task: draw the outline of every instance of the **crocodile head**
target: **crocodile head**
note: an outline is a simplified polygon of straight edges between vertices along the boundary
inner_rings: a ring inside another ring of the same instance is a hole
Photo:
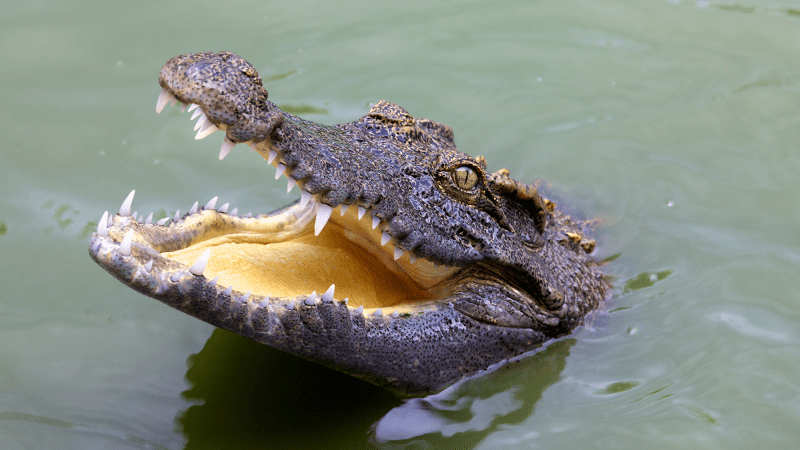
[[[590,255],[595,242],[585,237],[587,224],[572,220],[539,195],[535,187],[512,180],[507,170],[488,172],[484,158],[473,158],[456,149],[451,128],[429,120],[415,118],[398,106],[381,100],[356,122],[333,126],[318,125],[282,111],[271,102],[254,67],[232,52],[187,54],[171,59],[161,70],[158,113],[170,102],[194,110],[198,140],[220,129],[225,135],[219,158],[223,159],[236,144],[247,144],[277,169],[276,178],[287,175],[289,191],[296,185],[302,194],[297,202],[271,213],[240,216],[226,204],[216,209],[216,197],[203,207],[195,204],[188,213],[154,222],[131,214],[132,191],[116,215],[104,214],[90,242],[90,254],[97,263],[129,287],[209,323],[294,354],[346,372],[405,395],[425,395],[539,346],[547,340],[570,332],[604,301],[608,288]]]

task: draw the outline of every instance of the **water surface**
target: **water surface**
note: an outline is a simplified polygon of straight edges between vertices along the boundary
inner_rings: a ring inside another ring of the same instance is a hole
[[[357,448],[786,448],[800,441],[800,231],[800,3],[657,0],[446,2],[124,2],[43,0],[0,4],[0,136],[0,449]],[[234,50],[252,62],[264,78],[272,101],[306,118],[328,124],[356,120],[381,98],[400,104],[412,114],[451,125],[461,151],[486,157],[492,170],[507,166],[519,181],[541,180],[544,192],[578,218],[600,217],[597,255],[616,286],[612,306],[593,323],[537,353],[436,397],[404,403],[372,386],[211,327],[125,288],[92,263],[87,253],[88,238],[104,210],[115,210],[131,189],[137,189],[134,210],[163,216],[217,196],[242,211],[265,212],[295,200],[260,157],[240,145],[221,163],[216,158],[222,135],[195,142],[188,118],[174,109],[156,116],[157,71],[172,55],[206,51]]]

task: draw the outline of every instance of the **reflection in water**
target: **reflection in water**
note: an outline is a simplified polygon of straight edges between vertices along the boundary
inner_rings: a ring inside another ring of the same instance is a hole
[[[373,439],[379,443],[390,441],[406,441],[404,447],[426,447],[425,442],[436,448],[445,444],[454,448],[467,448],[475,445],[502,424],[519,423],[530,415],[545,389],[557,381],[564,368],[570,347],[576,343],[575,339],[567,339],[551,343],[545,350],[504,365],[489,374],[457,384],[438,394],[418,399],[412,399],[388,412],[373,428]],[[418,442],[409,440],[420,438]]]
[[[313,448],[353,448],[353,442],[365,442],[371,424],[401,402],[385,390],[344,374],[304,360],[229,332],[216,329],[200,352],[190,358],[186,379],[193,385],[182,395],[193,404],[177,419],[187,440],[186,449]]]
[[[402,402],[381,388],[222,330],[216,329],[201,351],[191,357],[186,377],[192,386],[182,394],[192,404],[177,420],[187,441],[186,449],[313,448],[354,448],[354,443],[361,442],[363,447],[388,443],[411,447],[443,444],[464,448],[474,446],[501,424],[518,423],[529,416],[544,390],[559,379],[574,339],[557,341],[537,353],[506,364],[486,375],[460,383],[436,395]]]

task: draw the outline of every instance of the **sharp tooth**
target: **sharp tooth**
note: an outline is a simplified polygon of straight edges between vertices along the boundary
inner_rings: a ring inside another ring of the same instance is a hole
[[[316,291],[313,291],[311,295],[307,297],[307,298],[304,302],[307,306],[312,306],[316,304],[317,296]]]
[[[227,210],[229,206],[229,203],[225,203],[220,207],[218,211],[222,213],[227,213]]]
[[[276,180],[280,178],[280,177],[284,172],[286,168],[284,164],[280,163],[277,166],[275,177]]]
[[[342,300],[342,304],[347,305],[349,300],[349,298],[346,298]]]
[[[135,211],[131,214],[132,221],[133,219],[134,223],[137,219],[137,213],[139,212]]]
[[[382,309],[380,308],[373,313],[374,316],[379,316],[379,317],[383,315]]]
[[[105,211],[98,224],[97,231],[97,235],[102,237],[106,237],[109,236],[107,222],[108,224],[108,211]]]
[[[311,193],[307,191],[303,190],[301,191],[301,195],[300,204],[301,208],[305,208],[313,197]]]
[[[412,264],[413,264],[417,261],[418,257],[412,254],[409,254],[409,259],[411,263]]]
[[[207,117],[201,112],[200,117],[197,121],[193,129],[196,131],[202,127],[205,123],[207,121]]]
[[[174,97],[170,100],[171,106],[173,106],[174,107],[178,101],[178,99],[177,98],[173,96]]]
[[[315,236],[318,236],[324,227],[330,217],[333,208],[331,206],[321,203],[317,203],[317,212],[315,224]]]
[[[147,217],[145,221],[145,224],[149,224],[148,225],[152,223],[153,213],[152,211]]]
[[[182,103],[181,112],[182,113],[186,111],[188,106],[188,104],[186,103]]]
[[[203,113],[202,109],[197,109],[192,115],[190,119],[191,120],[195,120],[198,116],[203,115]],[[199,128],[199,125],[196,125],[196,128]],[[190,110],[191,112],[191,109]]]
[[[228,286],[222,293],[222,295],[230,296],[232,292],[232,286]]]
[[[399,247],[395,247],[394,250],[394,260],[398,260],[405,252],[405,250],[404,250]]]
[[[290,193],[294,186],[297,184],[295,179],[290,176],[286,178],[288,178],[287,191],[287,193]]]
[[[164,218],[163,218],[157,221],[157,225],[163,226],[169,219],[168,217]]]
[[[123,239],[118,249],[119,254],[126,256],[131,256],[131,246],[133,235],[133,230],[129,230]]]
[[[123,202],[120,208],[119,213],[120,216],[129,216],[131,213],[131,207],[133,199],[135,194],[135,190],[132,190]]]
[[[263,308],[268,307],[269,303],[269,297],[265,297],[258,305],[258,308]]]
[[[206,249],[206,250],[196,262],[189,268],[189,272],[197,276],[201,276],[203,273],[209,260],[210,254],[210,249]]]
[[[231,211],[230,215],[233,216],[237,216],[238,214],[238,208],[239,207],[235,208]]]
[[[344,216],[347,210],[349,205],[345,204],[341,204],[340,207],[340,216]]]
[[[355,313],[356,312],[359,314],[363,314],[363,309],[364,311],[363,305],[360,305],[359,307],[355,309]]]
[[[200,202],[195,202],[192,206],[189,211],[189,215],[192,215],[196,213],[198,209],[199,203]]]
[[[250,291],[247,291],[240,299],[241,302],[243,303],[247,303],[248,299],[249,301]]]
[[[226,137],[223,141],[219,155],[219,160],[223,160],[236,144],[236,143],[230,140]]]
[[[295,308],[295,301],[293,300],[286,305],[286,309],[289,310],[294,310]]]
[[[277,154],[274,150],[270,150],[268,159],[268,163],[270,164],[274,161],[277,156]]]
[[[375,229],[378,225],[380,223],[380,219],[376,216],[373,216],[372,219],[372,229]]]
[[[164,108],[169,101],[175,98],[172,94],[167,91],[167,90],[163,88],[158,98],[156,108],[156,112],[160,114],[160,113]]]
[[[252,212],[250,212],[246,213],[246,214],[241,217],[243,218],[252,218]]]
[[[210,286],[215,287],[219,279],[219,275],[218,275],[208,283]]]
[[[362,219],[366,211],[366,209],[360,206],[357,207],[358,211],[358,218],[359,220]]]
[[[395,311],[391,313],[391,317],[394,318],[398,318],[399,316],[399,312],[400,311],[396,310]]]
[[[199,140],[204,138],[219,130],[219,128],[210,121],[207,121],[201,128],[195,136],[195,140]]]
[[[381,241],[381,246],[383,246],[391,240],[391,236],[385,231],[382,232]]]
[[[188,107],[187,111],[190,112],[198,108],[199,106],[198,104],[194,103],[193,103]],[[191,118],[194,119],[194,116]]]
[[[210,200],[203,208],[205,210],[213,210],[218,199],[218,196],[216,196]]]
[[[181,211],[177,210],[172,220],[175,224],[176,223],[180,220],[181,216],[180,217],[180,212]]]
[[[113,226],[114,221],[114,217],[113,215],[109,215],[108,220],[107,227],[110,228]]]
[[[332,302],[334,294],[335,288],[335,284],[332,284],[329,288],[322,296],[322,301],[325,302]]]

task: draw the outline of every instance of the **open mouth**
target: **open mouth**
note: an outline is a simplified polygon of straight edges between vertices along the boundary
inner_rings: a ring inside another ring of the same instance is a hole
[[[437,264],[406,251],[395,245],[385,223],[365,207],[342,204],[334,208],[319,201],[303,187],[303,182],[292,177],[275,151],[264,142],[246,142],[276,168],[276,179],[286,173],[289,192],[298,185],[302,197],[291,205],[268,214],[238,216],[236,210],[228,211],[228,203],[216,208],[217,196],[202,207],[197,203],[182,217],[178,211],[175,216],[152,223],[152,213],[148,218],[131,216],[133,192],[129,195],[116,216],[105,216],[98,227],[98,235],[116,237],[122,253],[130,253],[132,246],[144,252],[142,266],[150,272],[154,265],[162,271],[159,284],[179,281],[187,273],[203,278],[218,291],[237,292],[254,300],[261,298],[281,299],[287,302],[331,301],[335,298],[366,314],[405,314],[433,307],[436,300],[447,298],[454,288],[453,274],[460,268]],[[168,103],[181,104],[182,110],[192,112],[198,140],[227,127],[223,124],[214,124],[197,104],[182,103],[164,88],[157,102],[157,112],[161,112]],[[219,157],[223,160],[235,144],[225,137]],[[156,285],[153,289],[165,289]]]

